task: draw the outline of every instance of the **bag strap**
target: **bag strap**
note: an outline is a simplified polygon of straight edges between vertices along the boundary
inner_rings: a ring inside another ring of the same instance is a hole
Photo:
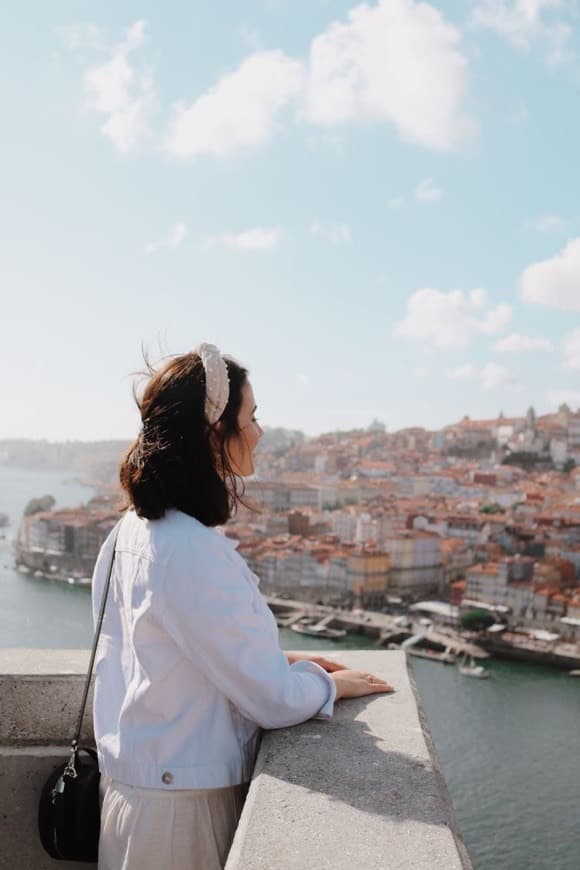
[[[114,535],[112,556],[109,564],[107,577],[105,585],[90,658],[81,705],[74,736],[71,742],[71,757],[67,766],[68,775],[76,778],[76,770],[75,766],[76,754],[86,706],[97,648],[104,616],[105,608],[109,590],[115,556],[115,550],[121,524],[122,520],[118,521]]]

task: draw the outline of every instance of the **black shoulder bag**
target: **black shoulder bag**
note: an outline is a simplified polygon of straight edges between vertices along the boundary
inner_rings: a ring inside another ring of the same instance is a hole
[[[83,862],[97,862],[100,830],[100,809],[99,788],[100,776],[97,753],[94,748],[78,746],[90,684],[111,578],[119,529],[118,524],[113,543],[113,553],[110,563],[93,644],[79,715],[68,761],[56,767],[43,786],[38,807],[38,824],[41,843],[50,856],[56,859]]]

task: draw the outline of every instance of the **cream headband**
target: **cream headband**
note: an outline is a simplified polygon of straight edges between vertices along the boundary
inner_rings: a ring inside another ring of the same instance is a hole
[[[219,420],[228,402],[230,388],[227,367],[219,350],[215,345],[208,343],[202,343],[195,350],[201,359],[205,372],[206,389],[205,408],[205,417],[211,425]]]

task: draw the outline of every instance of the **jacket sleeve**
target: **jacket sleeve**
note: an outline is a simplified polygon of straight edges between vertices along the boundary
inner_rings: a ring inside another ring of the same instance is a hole
[[[336,691],[334,680],[314,662],[302,661],[290,666],[278,643],[276,626],[272,614],[255,585],[247,576],[247,568],[239,553],[224,551],[222,543],[210,541],[173,555],[165,567],[161,584],[161,619],[163,626],[194,665],[249,719],[265,729],[281,728],[302,722],[314,716],[331,718]]]

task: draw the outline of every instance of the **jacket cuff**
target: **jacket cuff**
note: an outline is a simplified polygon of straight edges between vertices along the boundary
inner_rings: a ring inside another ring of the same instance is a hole
[[[314,662],[306,660],[300,660],[291,665],[291,668],[304,672],[308,672],[314,674],[323,678],[327,688],[327,696],[325,701],[318,711],[312,718],[324,719],[328,719],[332,718],[336,693],[336,684],[329,674],[320,666]]]

